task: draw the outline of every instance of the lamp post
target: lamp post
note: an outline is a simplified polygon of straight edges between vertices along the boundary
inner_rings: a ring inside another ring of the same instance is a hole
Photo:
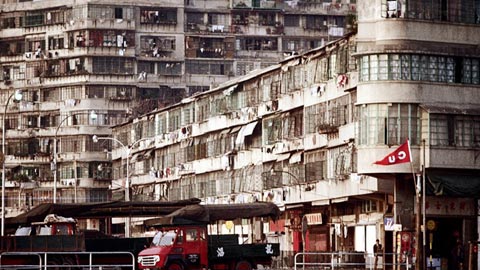
[[[129,145],[126,145],[119,140],[115,138],[111,137],[99,137],[95,134],[92,139],[95,143],[99,141],[100,140],[110,140],[115,142],[121,145],[124,152],[123,154],[124,154],[126,161],[126,165],[125,188],[125,201],[130,201],[130,180],[129,175],[130,157],[131,151],[135,145],[142,141],[152,139],[150,138],[142,138],[136,141]],[[125,237],[130,237],[130,218],[126,216],[125,225]]]
[[[12,97],[14,97],[14,101],[17,102],[21,101],[23,94],[21,90],[16,90],[15,93],[14,93],[9,96],[5,105],[3,117],[2,122],[2,153],[3,157],[2,168],[2,188],[1,209],[1,236],[4,236],[5,222],[5,139],[6,133],[5,129],[6,127],[5,122],[7,110],[8,105]]]
[[[57,201],[57,136],[60,128],[63,123],[68,119],[74,115],[69,115],[64,118],[61,121],[57,127],[55,132],[54,139],[54,148],[53,163],[54,179],[53,198],[53,203],[55,204]]]
[[[54,137],[54,145],[53,164],[52,169],[54,173],[54,179],[53,198],[54,205],[57,201],[57,181],[58,183],[57,176],[57,136],[60,128],[65,121],[76,115],[67,115],[66,117],[61,120],[56,129]],[[93,110],[90,114],[90,118],[93,120],[96,120],[97,116],[95,112]],[[75,193],[75,202],[77,201],[76,198],[76,190]],[[76,178],[75,176],[75,180],[76,182]],[[76,184],[75,182],[75,186],[76,188]]]

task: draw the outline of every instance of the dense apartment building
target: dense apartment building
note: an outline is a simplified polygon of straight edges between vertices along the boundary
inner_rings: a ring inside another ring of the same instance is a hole
[[[254,242],[264,232],[270,241],[280,241],[282,252],[280,265],[291,265],[292,254],[301,251],[343,251],[372,253],[375,239],[381,239],[387,253],[404,254],[389,260],[406,261],[406,254],[411,261],[420,249],[431,266],[440,268],[452,262],[451,251],[457,240],[464,242],[467,249],[478,240],[478,211],[480,163],[478,156],[480,144],[480,74],[479,27],[479,1],[466,3],[443,1],[440,8],[430,2],[364,1],[358,4],[358,32],[305,53],[287,58],[279,63],[224,83],[209,91],[193,95],[172,106],[156,110],[114,128],[113,137],[131,150],[130,182],[126,182],[125,148],[117,144],[112,145],[114,187],[119,195],[127,190],[133,200],[168,200],[200,198],[206,203],[237,203],[257,201],[273,201],[281,207],[283,215],[279,221],[263,226],[263,231],[251,230],[250,224],[236,224],[242,237]],[[374,165],[409,139],[412,162],[393,165]],[[137,232],[143,228],[141,220],[131,228]],[[476,269],[475,258],[469,257],[471,269]]]
[[[5,139],[6,215],[12,215],[44,202],[92,202],[109,200],[110,175],[108,159],[103,151],[103,146],[93,142],[90,135],[111,136],[110,127],[120,124],[132,118],[177,102],[193,93],[201,92],[237,76],[277,62],[285,56],[314,48],[343,35],[351,13],[355,13],[355,3],[335,1],[326,3],[318,1],[248,1],[209,0],[181,1],[92,1],[88,0],[46,1],[19,1],[5,0],[1,2],[0,25],[0,102],[3,113]],[[18,90],[23,90],[22,100],[17,103],[13,95]]]

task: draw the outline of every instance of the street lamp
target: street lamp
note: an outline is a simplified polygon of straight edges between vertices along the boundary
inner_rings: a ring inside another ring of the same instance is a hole
[[[126,166],[125,189],[125,201],[130,201],[130,182],[129,175],[130,157],[131,151],[135,145],[142,141],[146,140],[150,140],[152,138],[142,138],[134,142],[129,145],[126,145],[119,140],[115,138],[111,137],[99,137],[96,135],[92,136],[93,142],[97,143],[100,140],[110,140],[116,142],[122,146],[123,153],[126,158]],[[126,216],[125,227],[125,237],[130,237],[130,218]]]
[[[57,181],[58,183],[57,176],[57,136],[60,128],[65,121],[76,115],[71,114],[73,115],[68,115],[64,118],[61,121],[58,125],[55,132],[54,139],[54,147],[53,164],[52,169],[54,172],[54,179],[53,198],[54,205],[57,201]],[[97,115],[93,110],[90,114],[90,118],[93,120],[97,120]],[[75,197],[77,197],[76,196],[76,192],[75,193]],[[75,203],[77,199],[75,198]],[[76,187],[76,182],[75,185]]]
[[[22,90],[16,90],[14,93],[9,96],[5,105],[2,123],[2,154],[3,158],[2,167],[2,188],[1,209],[1,236],[4,236],[5,222],[5,138],[6,134],[5,129],[5,122],[7,110],[8,105],[12,97],[14,97],[14,102],[18,102],[22,100],[23,94]]]

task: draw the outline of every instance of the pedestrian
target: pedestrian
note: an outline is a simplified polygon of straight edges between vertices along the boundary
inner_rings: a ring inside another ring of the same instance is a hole
[[[373,247],[374,257],[374,270],[377,269],[378,261],[378,257],[381,256],[382,256],[383,249],[381,244],[380,243],[379,239],[377,239],[376,242]]]
[[[464,248],[462,243],[460,239],[458,237],[454,246],[452,250],[451,249],[450,260],[450,265],[449,270],[461,270],[463,269],[464,255]]]

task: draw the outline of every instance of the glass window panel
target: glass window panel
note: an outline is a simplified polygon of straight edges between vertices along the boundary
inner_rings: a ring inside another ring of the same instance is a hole
[[[433,115],[431,116],[430,127],[430,141],[431,145],[436,146],[447,146],[448,144],[448,128],[446,116],[442,115]]]
[[[475,84],[479,84],[480,70],[480,64],[479,66],[480,61],[477,59],[472,59],[472,64],[471,73],[472,79],[471,83]]]
[[[420,80],[424,81],[428,81],[429,79],[429,71],[428,60],[429,60],[428,56],[421,56],[420,59]]]
[[[370,55],[370,80],[378,80],[378,56],[376,55]]]
[[[400,59],[398,54],[392,54],[389,59],[390,71],[390,79],[393,80],[399,80],[400,78],[401,71],[400,68]]]
[[[462,83],[471,83],[471,60],[467,58],[463,60],[463,70],[462,79]]]
[[[452,83],[454,82],[455,78],[455,62],[454,58],[450,57],[448,57],[447,60],[446,71],[447,69],[447,82]]]
[[[430,56],[429,58],[428,69],[429,81],[433,81],[434,82],[438,81],[438,57],[434,56]]]
[[[381,54],[380,56],[379,54],[378,72],[378,79],[381,80],[388,80],[388,55],[386,54]]]
[[[412,55],[411,58],[411,79],[414,80],[419,80],[420,78],[420,56],[416,55]]]
[[[410,55],[401,55],[400,59],[401,61],[401,79],[404,80],[411,80],[411,68]]]

